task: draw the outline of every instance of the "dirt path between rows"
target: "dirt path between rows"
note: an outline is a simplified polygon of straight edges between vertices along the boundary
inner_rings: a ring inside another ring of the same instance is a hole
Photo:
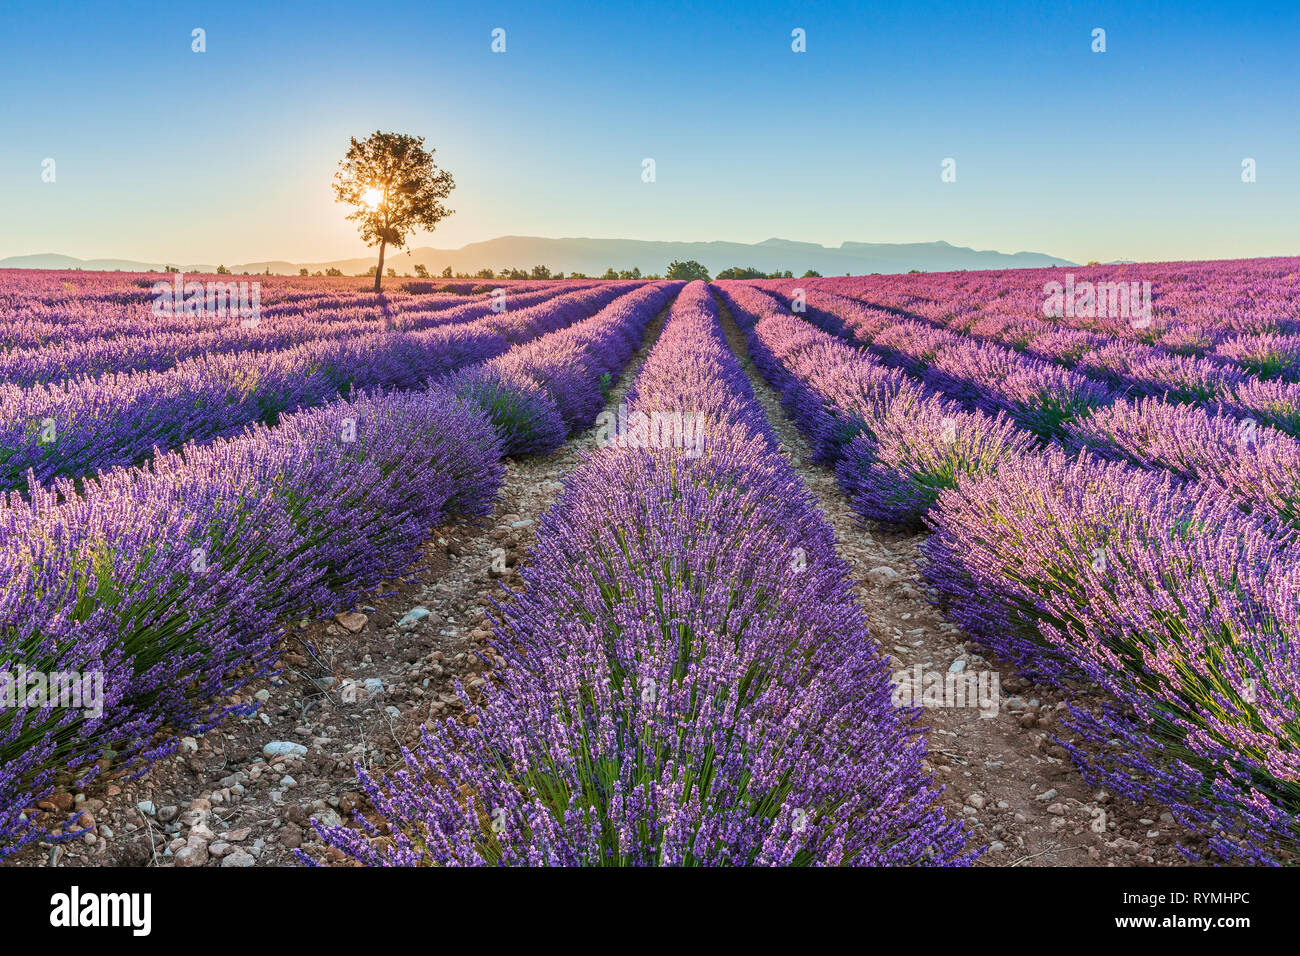
[[[976,843],[987,848],[976,866],[1101,866],[1180,865],[1187,863],[1175,844],[1190,839],[1165,809],[1154,804],[1139,807],[1088,786],[1055,739],[1057,712],[1065,712],[1061,696],[1051,687],[1024,680],[1004,664],[981,657],[981,648],[945,617],[935,602],[936,592],[924,582],[918,564],[925,535],[902,533],[877,525],[863,528],[838,486],[833,469],[809,460],[810,446],[781,405],[778,394],[749,362],[743,335],[725,310],[723,324],[730,347],[743,363],[759,401],[782,442],[782,449],[817,499],[839,542],[839,554],[851,564],[860,602],[867,611],[871,635],[893,659],[895,674],[906,673],[940,681],[949,673],[997,672],[1000,686],[996,711],[985,717],[977,706],[925,707],[921,722],[927,734],[930,766],[945,789],[941,801],[954,814],[966,820]]]
[[[312,816],[332,824],[351,819],[351,810],[364,805],[353,763],[381,772],[400,765],[400,747],[417,741],[421,725],[446,717],[465,718],[454,689],[458,679],[475,701],[492,674],[479,657],[490,637],[484,609],[522,583],[517,567],[532,544],[536,518],[555,501],[562,479],[595,444],[595,428],[575,436],[551,455],[506,460],[506,479],[491,517],[478,528],[450,524],[436,531],[407,579],[382,585],[351,611],[327,621],[302,622],[288,634],[281,675],[247,686],[237,700],[261,700],[258,714],[229,722],[200,738],[182,738],[180,751],[135,781],[109,776],[81,793],[63,790],[41,804],[50,819],[64,820],[68,811],[80,808],[88,833],[70,840],[32,844],[3,862],[11,866],[294,866],[296,848],[319,860],[343,862],[341,852],[323,847],[309,821]],[[668,309],[649,324],[642,347],[609,392],[607,407],[616,409],[659,335]]]

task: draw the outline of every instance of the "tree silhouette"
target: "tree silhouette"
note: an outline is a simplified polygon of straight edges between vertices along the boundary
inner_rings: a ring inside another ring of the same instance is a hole
[[[362,237],[368,245],[379,245],[378,263],[374,270],[376,293],[381,290],[386,246],[402,248],[408,236],[417,229],[433,230],[438,222],[455,212],[440,204],[455,186],[452,174],[434,165],[433,150],[423,149],[424,137],[377,131],[364,140],[350,139],[350,147],[334,177],[335,200],[355,208],[346,218],[356,221]]]

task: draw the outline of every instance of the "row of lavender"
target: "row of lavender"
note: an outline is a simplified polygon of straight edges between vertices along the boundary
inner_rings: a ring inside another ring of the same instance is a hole
[[[927,376],[935,385],[971,402],[1002,406],[1032,429],[1050,437],[1062,422],[1089,408],[1129,397],[1146,396],[1193,403],[1300,435],[1300,384],[1264,379],[1205,360],[1158,354],[1144,346],[1116,342],[1089,353],[1087,361],[1072,362],[1065,352],[1040,356],[1024,354],[1000,344],[976,341],[967,336],[914,319],[906,319],[833,293],[811,291],[805,294],[809,318],[840,330],[902,368]]]
[[[1183,354],[1217,354],[1232,360],[1237,348],[1272,337],[1300,334],[1300,259],[1278,258],[1186,263],[1147,263],[1119,266],[900,275],[805,280],[801,284],[849,295],[936,322],[971,324],[987,316],[1029,321],[1028,330],[1050,310],[1052,327],[1096,333],[1159,346]]]
[[[406,755],[406,768],[385,779],[362,777],[387,841],[359,817],[359,828],[322,828],[326,840],[369,865],[721,865],[966,863],[964,832],[939,810],[909,713],[893,708],[887,663],[869,639],[846,566],[835,553],[833,533],[785,459],[721,331],[716,306],[703,282],[682,291],[628,398],[632,416],[690,415],[703,424],[703,453],[633,430],[590,456],[571,476],[556,505],[542,517],[522,588],[499,610],[495,644],[509,665],[482,707],[464,699],[476,723],[443,722]]]
[[[415,291],[403,286],[376,294],[355,279],[304,278],[269,276],[139,274],[5,270],[0,289],[0,349],[37,347],[52,343],[74,343],[88,338],[134,336],[147,332],[195,332],[219,330],[230,320],[204,308],[198,315],[182,306],[200,290],[206,305],[207,292],[239,290],[241,284],[251,292],[256,287],[261,319],[296,321],[301,314],[311,313],[322,319],[356,317],[356,309],[380,312],[385,308],[399,312],[451,307],[471,301],[466,295],[447,291]],[[592,283],[572,282],[524,282],[504,280],[477,286],[468,296],[486,296],[499,287],[511,297],[544,290],[572,290]],[[161,285],[171,289],[171,309],[160,315],[154,313]]]
[[[965,312],[944,301],[916,312],[893,308],[881,309],[869,300],[866,304],[886,322],[917,321],[1071,368],[1131,393],[1167,396],[1189,401],[1232,402],[1237,391],[1253,394],[1256,398],[1295,406],[1300,400],[1300,365],[1300,333],[1231,334],[1196,328],[1164,333],[1158,344],[1149,344],[1127,336],[1063,327],[1059,321],[992,311]],[[844,291],[834,281],[820,285],[816,292],[838,294]],[[1147,319],[1134,319],[1130,324],[1144,325]]]
[[[1048,362],[912,321],[885,318],[857,301],[814,291],[806,296],[804,316],[827,331],[866,346],[888,363],[921,379],[926,385],[976,411],[1006,415],[1038,437],[1056,442],[1073,451],[1087,449],[1105,457],[1149,467],[1163,467],[1221,489],[1247,510],[1290,523],[1300,522],[1300,439],[1300,386],[1260,382],[1235,389],[1232,402],[1215,402],[1203,407],[1164,397],[1127,398],[1128,392]],[[1296,394],[1281,402],[1278,388]]]
[[[1248,510],[1295,524],[1300,517],[1300,445],[1294,436],[1300,435],[1300,385],[1267,381],[1185,358],[1137,357],[1141,347],[1120,343],[1102,350],[1114,360],[1105,376],[1098,361],[1085,369],[1102,381],[1059,368],[1054,362],[1017,354],[997,345],[975,345],[965,338],[944,336],[927,365],[925,352],[910,344],[930,337],[898,323],[888,332],[893,356],[907,353],[917,358],[908,366],[941,390],[987,409],[1003,408],[1023,424],[1073,450],[1088,449],[1110,459],[1173,470],[1181,476],[1221,488]],[[835,311],[857,342],[871,342],[870,334],[857,318],[857,305]]]
[[[1125,406],[1092,413],[1084,424],[1101,445],[1110,433],[1095,420],[1126,422],[1135,440],[1157,443],[1152,471],[1047,447],[1005,417],[963,407],[914,378],[791,316],[777,300],[753,288],[732,284],[726,293],[734,315],[747,328],[756,365],[784,392],[786,403],[826,460],[834,461],[846,491],[864,518],[930,525],[927,572],[965,628],[1022,666],[1067,685],[1081,678],[1108,692],[1114,703],[1099,712],[1075,706],[1069,726],[1091,745],[1071,748],[1089,778],[1137,799],[1154,798],[1168,805],[1184,824],[1202,830],[1216,852],[1267,861],[1291,859],[1297,849],[1300,770],[1300,665],[1293,652],[1300,635],[1299,576],[1279,502],[1294,521],[1300,445],[1276,433],[1242,450],[1237,427],[1188,406]],[[1245,454],[1272,485],[1255,488],[1231,456]],[[1176,476],[1159,458],[1192,463]]]
[[[202,441],[233,434],[251,423],[272,423],[283,413],[321,404],[353,389],[416,388],[428,378],[505,353],[511,347],[589,316],[637,284],[611,283],[556,296],[526,309],[496,313],[484,304],[467,320],[414,332],[375,332],[349,338],[322,338],[270,353],[246,352],[195,356],[164,372],[125,373],[26,388],[0,384],[0,489],[11,489],[59,477],[79,477],[102,469],[137,464],[159,449],[167,451],[190,441]]]
[[[192,357],[237,352],[273,352],[325,338],[340,340],[381,332],[410,332],[477,319],[498,311],[526,309],[564,293],[591,287],[590,283],[490,295],[473,299],[457,296],[390,298],[365,295],[342,305],[288,304],[257,309],[251,318],[241,313],[237,302],[227,306],[227,299],[198,300],[199,314],[158,318],[146,309],[135,311],[130,327],[117,329],[114,334],[93,334],[92,325],[73,312],[67,334],[47,339],[43,344],[0,351],[0,382],[19,387],[133,371],[165,371]],[[79,301],[91,316],[94,307]]]
[[[1293,381],[1300,377],[1300,273],[1297,260],[1251,260],[1200,264],[1200,271],[1218,273],[1211,290],[1160,264],[1144,264],[1130,272],[1143,276],[1152,298],[1135,297],[1131,282],[1117,282],[1110,271],[1087,271],[1092,281],[1070,274],[1063,285],[1056,273],[1043,285],[1045,273],[1001,272],[925,277],[913,282],[892,282],[883,288],[874,280],[830,280],[814,282],[818,289],[852,296],[894,312],[1063,362],[1093,364],[1103,376],[1119,372],[1157,386],[1167,377],[1176,388],[1183,381],[1195,381],[1197,370],[1209,368]],[[1075,287],[1088,293],[1082,308],[1076,307]],[[1205,359],[1201,362],[1177,363],[1176,358]],[[1061,290],[1054,300],[1048,289]],[[1124,348],[1101,351],[1117,344]]]
[[[565,423],[588,424],[603,393],[602,376],[613,375],[628,361],[649,320],[666,306],[678,285],[641,285],[587,320],[548,335],[555,348],[523,349],[477,368],[502,390],[519,388],[533,418],[501,420],[501,404],[465,384],[480,381],[472,369],[409,392],[373,391],[284,417],[276,427],[254,426],[241,435],[159,456],[146,466],[108,471],[78,487],[66,480],[6,494],[0,504],[0,656],[6,671],[99,681],[93,708],[58,708],[29,696],[0,712],[0,856],[39,836],[27,814],[61,775],[84,784],[110,758],[119,765],[141,769],[174,746],[176,730],[200,732],[240,708],[221,703],[240,686],[274,668],[283,622],[289,615],[344,609],[364,590],[405,570],[436,526],[452,518],[469,519],[488,512],[502,480],[501,456],[531,422],[543,423],[529,446],[544,451],[565,440]]]

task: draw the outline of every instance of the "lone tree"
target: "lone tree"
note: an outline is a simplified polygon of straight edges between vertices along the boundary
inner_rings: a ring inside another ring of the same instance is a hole
[[[346,218],[356,221],[362,237],[368,245],[379,245],[378,263],[374,271],[376,293],[381,290],[386,246],[391,245],[399,249],[405,245],[408,236],[418,229],[433,230],[438,222],[455,212],[440,204],[455,186],[452,175],[433,164],[433,150],[423,149],[424,138],[377,131],[361,142],[352,137],[350,147],[334,178],[335,200],[355,208]]]

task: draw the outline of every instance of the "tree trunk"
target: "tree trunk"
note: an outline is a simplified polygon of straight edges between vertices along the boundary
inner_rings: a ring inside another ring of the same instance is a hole
[[[378,263],[376,271],[374,291],[378,294],[381,290],[381,281],[384,269],[384,263],[386,240],[381,240]]]

